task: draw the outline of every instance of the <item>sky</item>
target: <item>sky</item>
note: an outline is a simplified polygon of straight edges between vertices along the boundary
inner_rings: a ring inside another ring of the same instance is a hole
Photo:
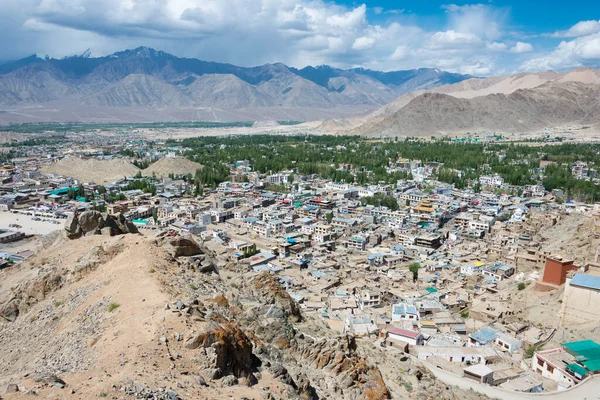
[[[386,71],[427,67],[480,76],[500,75],[521,72],[569,69],[582,66],[600,66],[600,0],[500,0],[477,2],[425,0],[333,0],[329,1],[317,0],[0,0],[0,60],[7,61],[35,54],[62,57],[81,53],[90,48],[94,57],[140,46],[148,46],[179,56],[249,66],[280,62],[296,67],[326,64],[341,68],[361,67]]]

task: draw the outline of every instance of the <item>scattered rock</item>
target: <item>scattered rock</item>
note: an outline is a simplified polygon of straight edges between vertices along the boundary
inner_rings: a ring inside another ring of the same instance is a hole
[[[19,392],[19,388],[17,384],[9,384],[7,387],[5,394],[6,392],[6,394]]]
[[[86,235],[97,235],[112,236],[131,233],[139,233],[135,225],[121,214],[117,216],[113,216],[107,213],[103,213],[93,210],[88,210],[79,215],[75,214],[71,215],[65,222],[64,231],[68,239],[76,239]]]
[[[227,375],[229,376],[224,377],[221,382],[222,386],[226,387],[229,386],[233,386],[238,384],[238,380],[235,376],[231,375]]]

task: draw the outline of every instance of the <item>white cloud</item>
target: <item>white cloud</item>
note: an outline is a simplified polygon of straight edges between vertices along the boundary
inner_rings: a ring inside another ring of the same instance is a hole
[[[497,42],[486,43],[486,48],[491,51],[496,52],[502,52],[506,51],[508,47],[505,43]]]
[[[564,38],[573,37],[578,37],[585,36],[596,33],[600,32],[600,21],[596,20],[589,20],[585,21],[581,21],[574,25],[566,31],[558,31],[550,36],[557,37],[566,37]]]
[[[600,63],[600,33],[596,33],[568,41],[562,41],[555,50],[545,55],[531,59],[524,63],[521,67],[522,70],[536,70],[559,69],[569,68],[582,66],[597,65]]]
[[[397,61],[406,59],[409,55],[410,53],[410,49],[406,46],[398,46],[389,58],[389,59],[393,61]]]
[[[518,54],[525,53],[533,51],[533,46],[529,43],[521,42],[517,42],[510,50],[510,52]]]
[[[353,6],[340,5],[340,0],[22,0],[16,1],[0,0],[0,60],[12,59],[35,53],[48,54],[58,57],[82,52],[91,47],[95,55],[103,55],[128,48],[146,45],[178,55],[241,65],[255,65],[280,61],[292,66],[328,64],[343,68],[359,66],[384,70],[435,67],[479,76],[516,70],[515,60],[531,57],[529,68],[535,65],[541,68],[591,64],[596,51],[593,30],[595,21],[583,21],[562,34],[566,36],[583,36],[576,43],[568,42],[548,51],[533,38],[515,44],[513,34],[506,30],[509,9],[495,7],[493,3],[461,6],[447,5],[441,20],[425,26],[417,15],[396,16],[404,11],[399,9],[369,8],[360,2]],[[532,52],[516,58],[510,52]]]
[[[457,32],[453,30],[449,30],[444,32],[437,32],[429,39],[428,46],[433,49],[453,49],[478,47],[482,45],[482,40],[473,34]]]
[[[363,37],[356,38],[352,46],[353,49],[358,50],[363,50],[372,48],[375,43],[375,39],[376,38],[363,36]]]

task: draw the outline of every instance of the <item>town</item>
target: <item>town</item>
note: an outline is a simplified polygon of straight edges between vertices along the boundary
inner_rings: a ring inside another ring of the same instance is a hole
[[[267,273],[275,277],[306,314],[322,319],[331,330],[377,344],[379,351],[409,355],[436,371],[448,372],[463,379],[518,392],[555,392],[574,387],[587,377],[600,372],[600,337],[597,332],[600,309],[594,304],[600,293],[600,194],[597,188],[600,145],[555,142],[509,143],[496,138],[457,140],[373,140],[345,136],[271,135],[152,140],[121,133],[106,135],[71,135],[58,133],[12,142],[1,148],[0,189],[0,269],[11,268],[33,254],[36,236],[60,230],[75,216],[89,210],[125,217],[143,235],[158,231],[189,237],[213,251],[221,266],[247,277]],[[112,236],[111,228],[96,233]]]

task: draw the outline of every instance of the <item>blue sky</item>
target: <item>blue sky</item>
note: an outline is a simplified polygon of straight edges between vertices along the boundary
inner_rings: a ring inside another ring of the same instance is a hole
[[[89,48],[95,56],[144,45],[163,50],[177,55],[248,66],[281,61],[294,67],[327,64],[343,68],[362,67],[388,71],[424,67],[434,67],[455,72],[484,76],[515,73],[523,71],[562,70],[583,66],[600,66],[600,1],[586,0],[499,0],[478,2],[423,0],[374,0],[364,1],[342,0],[33,0],[0,0],[0,60],[14,59],[36,53],[60,57],[80,53]]]

